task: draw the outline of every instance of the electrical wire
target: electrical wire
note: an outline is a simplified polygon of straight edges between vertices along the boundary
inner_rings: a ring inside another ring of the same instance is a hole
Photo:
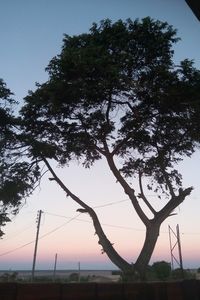
[[[145,232],[145,229],[139,229],[139,228],[123,226],[110,224],[106,223],[100,223],[103,225],[109,227],[117,228],[122,229],[128,230],[141,231]],[[73,218],[72,217],[56,214],[50,213],[46,211],[44,211],[45,214],[58,217],[69,219]],[[179,234],[184,235],[200,235],[200,232],[182,232]],[[92,223],[92,221],[82,219],[77,217],[73,219],[77,219],[75,220],[86,223]],[[160,231],[160,233],[164,234],[168,234],[168,231]],[[78,214],[81,215],[81,214],[82,213]]]
[[[47,212],[43,212],[50,215],[66,218],[69,219],[68,221],[50,231],[43,235],[38,238],[41,239],[42,239],[47,236],[55,232],[61,228],[65,226],[71,222],[72,221],[77,219],[81,214],[81,213],[78,214],[73,217],[69,217],[53,214]],[[35,240],[30,242],[29,242],[21,246],[17,247],[12,250],[4,252],[5,253],[0,254],[0,257],[6,255],[7,255],[23,248],[35,242]],[[122,202],[129,201],[128,199],[124,200],[121,200],[117,202],[113,202],[103,205],[96,206],[95,208],[100,208],[102,207],[114,205]],[[107,224],[101,224],[103,225],[117,228],[121,228],[122,227],[118,226]],[[91,221],[84,220],[80,219],[77,220],[84,222],[91,223]],[[123,228],[126,229],[132,229],[127,227],[125,227]]]
[[[59,226],[43,235],[39,237],[39,240],[42,239],[47,236],[58,230],[62,227],[66,225],[77,218],[81,213],[73,217],[68,221]],[[32,241],[27,243],[22,245],[22,246],[17,247],[9,251],[7,251],[3,253],[0,254],[0,257],[4,256],[17,251],[35,242],[35,240]]]
[[[42,211],[46,214],[58,217],[69,219],[67,222],[65,222],[59,226],[50,231],[43,235],[39,237],[40,240],[51,234],[55,232],[61,228],[65,226],[74,220],[75,220],[87,223],[92,223],[91,221],[85,220],[78,218],[81,214],[81,213],[78,214],[73,217],[69,217],[57,214],[50,213],[45,211]],[[114,225],[110,224],[102,223],[102,225],[115,228],[130,230],[139,231],[145,231],[145,229],[140,229],[131,227],[127,227],[118,225]],[[27,243],[13,249],[0,254],[0,257],[4,256],[19,250],[35,242],[35,240],[34,240]],[[94,208],[100,208],[113,205],[124,202],[129,201],[129,199],[125,199],[127,200],[121,200],[116,202],[112,202],[104,205],[95,206]],[[180,234],[185,235],[190,234],[200,235],[200,233],[191,233],[183,232]],[[28,227],[18,234],[20,234],[22,233],[31,227]],[[168,233],[166,232],[161,232],[164,233]],[[30,226],[32,227],[33,225]]]
[[[12,250],[5,252],[1,254],[0,253],[0,257],[3,256],[7,255],[14,252],[27,246],[35,242],[35,240],[32,241],[27,243],[21,246],[17,247]]]
[[[110,227],[116,228],[129,230],[140,231],[144,231],[144,229],[140,229],[132,227],[121,226],[119,225],[115,225],[104,223],[100,223],[105,226]],[[61,215],[51,213],[44,211],[45,214],[53,216],[60,217],[68,219],[71,219],[71,217],[69,217]],[[82,222],[86,223],[90,223],[91,225],[92,221],[82,219],[77,217],[76,220]],[[78,214],[81,215],[81,214],[82,213]]]
[[[108,203],[104,205],[101,205],[95,206],[92,208],[101,208],[114,205],[124,202],[130,201],[130,199],[124,199],[126,200],[122,200]]]
[[[38,238],[41,239],[53,233],[63,227],[70,223],[72,221],[76,219],[80,216],[81,213],[79,213],[79,214],[73,217],[72,217],[66,222],[50,231],[43,235]]]
[[[30,224],[19,232],[20,231],[17,231],[13,233],[11,234],[13,235],[3,238],[1,242],[6,242],[6,241],[16,237],[20,235],[34,226],[36,225],[32,223]]]

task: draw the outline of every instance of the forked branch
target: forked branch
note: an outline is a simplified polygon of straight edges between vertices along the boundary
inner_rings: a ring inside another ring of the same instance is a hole
[[[172,197],[170,201],[157,213],[157,218],[161,221],[159,222],[163,222],[166,218],[170,216],[174,209],[180,205],[185,199],[186,197],[190,195],[190,194],[193,189],[194,188],[190,187],[183,190],[181,189],[179,189],[179,194],[176,196]]]
[[[141,199],[142,199],[149,209],[153,214],[154,216],[156,215],[156,211],[155,210],[149,202],[146,197],[143,190],[142,179],[142,174],[143,173],[139,172],[139,183],[140,191],[140,195],[139,195]]]
[[[130,186],[123,177],[120,172],[117,168],[113,159],[113,154],[105,151],[106,153],[106,158],[110,169],[117,180],[121,185],[124,190],[125,194],[127,194],[129,197],[131,201],[133,206],[141,220],[145,225],[146,226],[148,226],[150,222],[149,218],[147,216],[142,209],[139,204],[136,195],[135,197],[135,192],[133,188],[130,187]]]
[[[102,246],[103,250],[115,265],[116,265],[122,270],[125,272],[129,271],[127,270],[132,270],[132,265],[130,264],[126,261],[118,254],[114,248],[112,243],[108,240],[102,228],[98,218],[94,210],[74,194],[69,190],[56,174],[45,157],[41,157],[46,165],[52,176],[53,177],[49,180],[55,180],[59,186],[63,189],[65,193],[69,196],[77,203],[82,207],[82,209],[78,209],[79,212],[88,213],[92,219],[95,230],[95,232],[97,235],[99,239],[99,244]]]

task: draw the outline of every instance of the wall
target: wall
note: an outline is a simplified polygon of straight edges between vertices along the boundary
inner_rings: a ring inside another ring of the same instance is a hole
[[[11,283],[0,283],[0,300],[200,300],[200,281],[196,280],[187,280],[189,281],[174,282],[142,283],[75,283],[67,284],[48,283],[41,284],[35,283],[31,284]]]

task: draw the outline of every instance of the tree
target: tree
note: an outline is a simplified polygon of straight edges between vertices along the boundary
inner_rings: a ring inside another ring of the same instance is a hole
[[[8,222],[10,221],[8,215],[11,207],[15,206],[14,202],[9,198],[6,194],[2,193],[2,188],[4,184],[5,187],[4,175],[6,171],[7,166],[6,162],[9,158],[8,148],[12,142],[12,114],[11,107],[14,101],[11,97],[12,93],[6,86],[5,82],[0,78],[0,158],[0,213],[0,226],[4,226]],[[0,230],[0,237],[4,234],[2,230]]]
[[[171,268],[170,263],[163,261],[159,261],[154,263],[153,264],[151,268],[152,270],[155,274],[157,279],[164,280],[165,280],[170,277],[171,272]]]
[[[189,269],[185,269],[183,270],[179,268],[175,268],[177,269],[172,270],[171,274],[171,278],[176,280],[191,279],[195,279],[195,277],[196,277],[194,272],[193,272]]]
[[[25,143],[23,141],[23,137],[20,131],[20,119],[14,116],[13,108],[17,103],[12,98],[12,93],[7,87],[4,81],[0,78],[0,226],[4,226],[10,220],[9,216],[18,212],[20,206],[24,200],[34,189],[34,182],[38,181],[40,174],[36,162],[32,166],[29,160],[25,161],[25,157],[27,159]],[[0,230],[0,237],[4,234],[2,230]]]
[[[191,192],[193,187],[183,188],[182,183],[182,178],[177,169],[177,164],[185,157],[190,157],[200,143],[199,129],[200,103],[199,99],[200,85],[200,72],[194,67],[193,62],[186,59],[176,66],[173,62],[173,44],[179,40],[176,36],[176,31],[166,23],[146,18],[141,21],[137,20],[124,22],[120,20],[113,24],[110,20],[101,21],[100,25],[94,24],[88,33],[70,37],[65,34],[61,54],[51,60],[47,68],[49,79],[46,83],[38,84],[34,92],[30,91],[25,100],[25,104],[21,111],[21,116],[23,124],[23,136],[26,141],[27,149],[27,155],[35,162],[43,161],[46,165],[51,174],[51,180],[56,181],[66,194],[81,206],[79,212],[88,213],[92,219],[99,243],[112,262],[126,274],[138,274],[140,278],[144,278],[145,272],[157,241],[161,224],[167,218],[172,215],[175,208],[180,205]],[[89,168],[98,160],[105,158],[109,169],[130,200],[134,209],[146,228],[146,237],[140,254],[134,264],[127,262],[116,250],[106,236],[95,211],[68,189],[67,185],[62,182],[51,166],[50,159],[56,160],[60,166],[67,166],[71,160],[77,160],[82,162],[84,167]],[[155,209],[146,195],[148,189],[152,190],[161,198],[165,199],[159,211]],[[133,177],[138,181],[139,193],[130,184]],[[142,208],[145,203],[146,209]]]

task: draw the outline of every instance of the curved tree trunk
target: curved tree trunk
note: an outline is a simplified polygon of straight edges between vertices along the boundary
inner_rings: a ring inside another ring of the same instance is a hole
[[[94,210],[79,198],[71,192],[57,176],[46,159],[42,157],[47,167],[53,176],[50,180],[55,180],[62,189],[66,192],[67,196],[69,196],[77,203],[83,208],[77,211],[84,213],[88,213],[92,219],[95,231],[99,239],[99,243],[102,247],[102,252],[105,252],[112,262],[122,270],[125,280],[131,281],[137,279],[144,280],[146,271],[148,265],[155,247],[159,234],[160,227],[163,221],[168,217],[175,207],[181,203],[187,195],[189,195],[191,191],[191,187],[182,191],[179,191],[179,195],[172,198],[164,208],[154,214],[154,218],[150,220],[145,216],[140,207],[135,196],[133,191],[122,178],[116,170],[116,168],[112,166],[112,169],[114,169],[116,177],[120,180],[125,191],[129,196],[132,201],[133,205],[146,227],[146,234],[143,246],[139,256],[135,264],[128,263],[127,261],[122,258],[114,248],[112,243],[108,239],[105,234],[97,216]]]
[[[114,248],[112,243],[110,242],[105,234],[97,216],[94,210],[79,198],[70,191],[65,185],[57,176],[46,159],[44,157],[43,159],[47,167],[53,176],[50,180],[55,180],[59,186],[63,189],[65,193],[69,196],[78,204],[83,208],[81,209],[76,210],[82,213],[88,213],[92,219],[94,228],[97,235],[99,239],[98,243],[102,246],[102,253],[104,253],[105,252],[112,262],[124,273],[130,273],[130,275],[133,271],[133,265],[128,263],[125,259],[122,258]]]
[[[157,240],[159,236],[160,223],[154,221],[153,223],[152,221],[148,227],[146,227],[146,234],[143,246],[139,256],[134,266],[138,274],[140,279],[145,279],[145,273],[150,260],[154,250]]]

